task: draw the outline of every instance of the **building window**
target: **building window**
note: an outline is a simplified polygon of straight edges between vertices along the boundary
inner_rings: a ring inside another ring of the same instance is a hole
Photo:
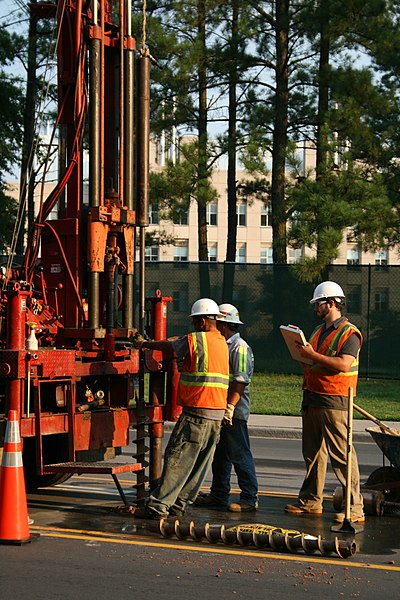
[[[354,248],[347,250],[347,265],[350,266],[359,266],[360,264],[360,250],[358,247],[354,247]]]
[[[346,290],[346,304],[347,312],[354,314],[361,314],[361,285],[349,287]]]
[[[158,225],[159,223],[159,208],[158,204],[149,204],[149,224],[152,225]]]
[[[266,227],[271,226],[272,208],[270,204],[262,204],[261,209],[260,226],[262,227]]]
[[[188,225],[188,209],[184,208],[178,208],[180,209],[176,209],[173,213],[172,219],[174,224],[177,225]]]
[[[380,312],[384,312],[388,310],[389,306],[389,299],[388,301],[389,293],[388,288],[380,288],[382,289],[377,289],[375,292],[375,310]]]
[[[186,241],[184,242],[177,242],[174,248],[174,261],[179,262],[184,262],[188,261],[188,242]]]
[[[238,203],[236,208],[237,212],[237,225],[240,226],[246,226],[246,217],[247,207],[246,203],[242,202],[241,202],[239,203]]]
[[[212,262],[217,262],[217,243],[213,243],[215,244],[210,244],[208,247],[208,260]]]
[[[265,264],[272,264],[273,262],[273,251],[272,247],[261,247],[260,252],[260,263]]]
[[[288,251],[288,263],[290,264],[294,264],[298,262],[299,262],[303,255],[303,249],[301,248],[290,248]]]
[[[212,226],[216,226],[217,224],[218,218],[217,220],[218,207],[217,203],[208,203],[206,207],[206,217],[207,225]]]
[[[145,260],[148,261],[158,261],[159,259],[159,246],[154,245],[145,248]]]
[[[240,264],[246,263],[246,242],[242,244],[238,245],[236,249],[236,254],[235,261],[238,263],[242,263]]]
[[[388,251],[386,250],[382,250],[375,253],[375,265],[377,270],[380,269],[385,269],[388,265]]]

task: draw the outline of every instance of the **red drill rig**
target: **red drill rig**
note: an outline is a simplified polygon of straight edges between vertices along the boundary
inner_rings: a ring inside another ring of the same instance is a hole
[[[30,6],[40,18],[55,19],[57,31],[58,98],[59,162],[62,166],[58,183],[41,206],[29,236],[25,255],[21,267],[8,269],[3,276],[0,310],[0,371],[1,375],[0,434],[10,409],[18,411],[23,445],[23,459],[28,489],[57,483],[77,472],[92,471],[129,443],[129,429],[133,427],[136,460],[129,470],[137,472],[138,500],[145,496],[146,437],[150,443],[150,480],[159,478],[161,467],[161,445],[164,418],[176,419],[174,402],[177,376],[173,360],[163,362],[161,353],[148,354],[143,360],[130,346],[129,338],[138,330],[158,339],[166,338],[166,307],[169,300],[157,292],[146,310],[144,262],[145,229],[148,224],[149,162],[149,125],[150,55],[145,45],[137,52],[131,30],[132,17],[129,2],[122,0],[115,6],[112,0],[59,0],[55,3],[36,3]],[[89,200],[83,200],[83,144],[87,128],[89,149]],[[145,371],[149,371],[149,397],[145,400]],[[139,260],[135,262],[135,247],[139,247]]]

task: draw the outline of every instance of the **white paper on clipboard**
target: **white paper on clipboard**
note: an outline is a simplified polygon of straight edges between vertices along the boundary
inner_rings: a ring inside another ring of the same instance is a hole
[[[302,345],[306,345],[306,339],[303,332],[299,327],[292,325],[286,325],[288,326],[281,325],[280,329],[285,341],[288,348],[293,359],[300,362],[308,364],[312,364],[313,362],[311,359],[303,358],[300,354],[298,349],[295,343],[299,343]]]

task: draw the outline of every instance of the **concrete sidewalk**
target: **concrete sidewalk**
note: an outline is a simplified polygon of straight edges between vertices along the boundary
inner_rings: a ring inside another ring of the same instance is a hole
[[[301,438],[302,428],[301,417],[266,415],[251,415],[248,423],[249,435],[257,437],[270,437],[296,439]],[[366,430],[366,428],[373,427],[378,427],[374,423],[368,420],[353,419],[353,440],[358,441],[372,441],[372,437]],[[384,424],[393,429],[400,430],[400,422],[385,422]]]
[[[301,439],[302,431],[302,424],[301,417],[268,415],[260,415],[252,414],[249,420],[248,427],[250,436],[257,437],[283,438],[290,439]],[[353,441],[357,441],[372,442],[372,437],[366,430],[366,428],[378,426],[368,420],[353,419]],[[394,422],[386,421],[384,424],[393,429],[400,431],[400,422]],[[171,431],[175,423],[169,422],[165,422],[165,431]]]

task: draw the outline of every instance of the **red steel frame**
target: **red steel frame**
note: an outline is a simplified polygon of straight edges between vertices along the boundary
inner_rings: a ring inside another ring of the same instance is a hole
[[[57,462],[52,449],[61,445],[58,460],[75,461],[92,450],[105,454],[106,450],[129,444],[129,426],[138,422],[135,405],[135,378],[144,377],[138,353],[129,346],[129,338],[136,330],[128,318],[122,327],[117,322],[118,310],[123,302],[124,278],[133,278],[137,207],[125,196],[124,171],[125,151],[120,115],[124,113],[122,79],[116,76],[122,72],[125,52],[134,52],[135,42],[124,27],[126,20],[126,5],[121,1],[116,25],[114,21],[112,0],[96,0],[98,13],[94,17],[91,6],[79,0],[68,0],[57,4],[39,3],[32,6],[39,16],[56,16],[59,34],[58,55],[58,125],[64,132],[67,148],[65,169],[58,184],[40,209],[21,270],[5,281],[1,298],[0,373],[3,379],[5,396],[4,415],[10,410],[17,410],[24,445],[29,438],[34,443],[26,447],[36,455],[31,461],[38,477],[46,475],[46,464]],[[158,478],[161,466],[161,446],[164,417],[177,418],[179,411],[175,404],[177,376],[175,361],[168,361],[167,392],[173,403],[165,403],[163,356],[159,352],[146,358],[150,374],[150,402],[145,403],[146,422],[150,423],[153,452],[151,477]],[[99,117],[97,143],[99,160],[98,195],[88,208],[83,202],[83,137],[92,92],[88,92],[89,50],[92,43],[99,54]],[[164,298],[158,290],[150,305],[149,334],[156,339],[166,338],[166,307],[171,298]],[[104,393],[104,404],[100,410],[78,411],[92,387]],[[30,322],[35,324],[39,344],[38,349],[25,349]],[[49,221],[48,217],[58,201],[59,219]]]

